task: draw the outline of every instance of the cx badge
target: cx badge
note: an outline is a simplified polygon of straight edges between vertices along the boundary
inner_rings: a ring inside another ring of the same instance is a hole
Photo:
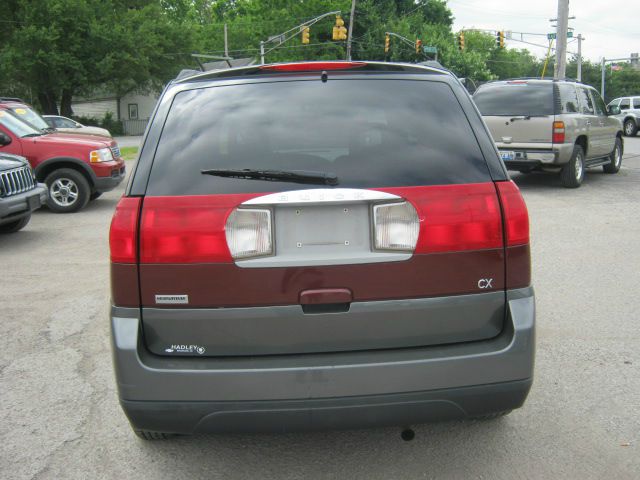
[[[488,278],[484,279],[480,279],[478,282],[478,288],[481,289],[488,289],[493,288],[492,284],[493,280],[492,278]]]

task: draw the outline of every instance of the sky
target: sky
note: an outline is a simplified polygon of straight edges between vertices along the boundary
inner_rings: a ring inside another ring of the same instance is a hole
[[[542,35],[525,35],[521,38],[527,42],[548,46],[548,41],[544,34],[555,32],[550,19],[557,17],[557,0],[447,0],[448,5],[454,16],[454,31],[474,28],[492,30],[513,31],[513,40],[506,40],[507,48],[526,48],[538,57],[546,56],[546,48],[533,46],[520,42],[521,36],[515,32],[533,33]],[[596,62],[600,61],[602,57],[609,58],[629,57],[631,52],[640,52],[640,0],[569,0],[569,16],[575,16],[576,20],[569,20],[569,27],[574,27],[574,37],[581,33],[583,37],[582,48],[583,58]],[[577,53],[577,41],[569,39],[568,54]]]

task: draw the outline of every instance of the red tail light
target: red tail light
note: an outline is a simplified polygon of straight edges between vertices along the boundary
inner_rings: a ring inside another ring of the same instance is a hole
[[[137,228],[138,216],[141,203],[141,198],[131,197],[122,197],[116,207],[115,211],[111,224],[109,238],[111,263],[137,263]]]
[[[270,65],[259,67],[262,69],[260,70],[271,71],[292,72],[334,70],[344,70],[363,67],[367,64],[363,62],[327,61],[329,62],[315,62],[293,63]]]
[[[523,198],[517,186],[511,181],[506,182],[500,182],[496,183],[504,213],[504,221],[507,245],[508,247],[520,245],[524,245],[529,243],[529,218],[527,208]]]
[[[552,143],[565,143],[565,126],[564,122],[560,121],[555,121],[557,122],[553,122],[552,139]]]
[[[258,195],[254,194],[240,194],[236,195],[156,197],[146,197],[141,220],[140,263],[233,263],[225,235],[225,223],[229,214],[242,202]]]
[[[493,183],[478,184],[454,185],[422,187],[391,188],[383,190],[402,196],[415,206],[420,220],[420,231],[417,245],[415,250],[415,254],[503,248],[502,221],[500,207]]]

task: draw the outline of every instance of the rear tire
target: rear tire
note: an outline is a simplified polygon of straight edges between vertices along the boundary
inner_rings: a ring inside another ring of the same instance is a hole
[[[159,440],[164,440],[176,437],[178,435],[167,433],[142,430],[138,430],[134,429],[135,435],[144,440],[150,441]]]
[[[584,158],[584,151],[580,145],[575,145],[571,159],[562,169],[560,175],[563,186],[567,188],[578,188],[582,183],[585,175]]]
[[[627,119],[624,123],[624,125],[623,129],[626,136],[635,136],[638,130],[638,128],[636,122],[631,119]]]
[[[46,177],[45,181],[49,191],[49,197],[46,203],[51,211],[58,213],[73,213],[85,207],[89,200],[91,189],[88,181],[83,174],[75,170],[68,168],[59,168],[61,169],[55,170]]]
[[[31,218],[30,214],[17,220],[6,224],[0,225],[0,233],[14,233],[20,230],[26,226],[29,222]]]
[[[612,152],[609,157],[610,159],[610,163],[603,166],[604,172],[608,174],[613,174],[617,173],[620,169],[622,161],[622,143],[620,139],[616,138],[615,146]]]

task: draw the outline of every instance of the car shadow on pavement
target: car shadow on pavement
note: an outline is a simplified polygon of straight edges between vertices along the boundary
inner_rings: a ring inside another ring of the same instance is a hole
[[[219,478],[333,478],[408,478],[421,477],[438,478],[457,472],[463,477],[465,472],[474,471],[474,463],[495,456],[495,452],[503,448],[505,435],[509,428],[509,417],[488,421],[452,421],[413,426],[416,436],[409,442],[401,438],[401,428],[382,428],[363,430],[278,434],[237,434],[199,435],[158,442],[139,442],[140,449],[156,458],[171,458],[171,470],[182,474],[183,478],[198,477],[205,471],[216,474]],[[161,473],[162,466],[154,463],[150,468],[158,468],[158,472],[147,472],[152,477]]]
[[[562,185],[559,174],[547,172],[535,172],[527,173],[509,172],[511,178],[521,190],[541,190],[545,189],[552,190],[570,191],[575,189],[565,189]],[[606,174],[599,168],[593,168],[586,172],[581,188],[588,186],[596,186],[617,176]],[[623,174],[622,170],[618,175]]]

